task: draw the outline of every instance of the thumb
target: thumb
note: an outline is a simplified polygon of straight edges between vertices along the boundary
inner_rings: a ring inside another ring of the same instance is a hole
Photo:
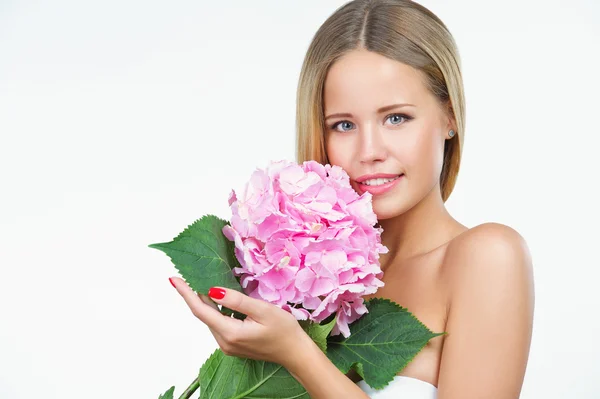
[[[236,290],[219,287],[213,287],[209,289],[208,294],[213,301],[226,307],[244,314],[250,317],[257,322],[260,323],[266,319],[271,313],[275,305],[273,305],[263,300],[252,298]]]

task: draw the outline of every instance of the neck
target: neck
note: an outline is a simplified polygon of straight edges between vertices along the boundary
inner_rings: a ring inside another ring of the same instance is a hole
[[[380,226],[385,230],[382,234],[382,242],[390,251],[386,254],[381,255],[380,262],[382,270],[385,270],[390,262],[399,262],[425,254],[439,247],[452,239],[458,232],[466,229],[449,214],[442,199],[439,185],[436,185],[423,200],[402,214],[392,218],[379,221]]]

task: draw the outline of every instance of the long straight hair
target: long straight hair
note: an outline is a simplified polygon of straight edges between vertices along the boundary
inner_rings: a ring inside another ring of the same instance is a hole
[[[456,122],[457,130],[453,138],[445,141],[443,164],[440,180],[442,198],[445,203],[454,188],[459,169],[464,138],[465,116],[464,91],[458,49],[452,36],[442,21],[424,6],[409,0],[353,0],[340,7],[322,24],[311,41],[302,65],[297,90],[296,127],[296,156],[299,163],[310,159],[324,164],[329,163],[325,149],[325,128],[323,110],[323,92],[326,75],[332,64],[347,52],[362,48],[414,67],[422,73],[426,86],[437,99],[441,105]]]

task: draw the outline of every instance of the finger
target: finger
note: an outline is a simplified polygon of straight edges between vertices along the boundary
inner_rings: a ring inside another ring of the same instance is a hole
[[[198,293],[198,297],[206,304],[212,307],[218,311],[220,312],[218,305],[207,296],[202,294]],[[223,340],[221,336],[218,332],[213,329],[209,327],[209,329],[213,335],[217,342],[221,342]]]
[[[170,279],[175,288],[185,301],[194,315],[207,325],[213,332],[219,335],[227,334],[231,331],[239,327],[240,320],[235,319],[222,315],[219,310],[203,302],[203,300],[189,286],[183,279],[176,277],[171,277]]]
[[[275,306],[263,300],[252,298],[236,290],[219,287],[212,287],[208,293],[212,300],[228,308],[244,314],[252,318],[257,322],[262,324],[271,314]]]

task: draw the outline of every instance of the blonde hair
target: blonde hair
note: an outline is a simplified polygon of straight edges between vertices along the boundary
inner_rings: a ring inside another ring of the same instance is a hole
[[[296,129],[296,156],[299,163],[310,160],[329,164],[325,149],[325,128],[323,112],[323,92],[326,75],[332,64],[346,53],[354,49],[363,48],[413,67],[422,72],[425,79],[425,84],[456,123],[457,127],[455,137],[445,141],[443,169],[440,178],[442,198],[445,203],[454,188],[459,169],[464,138],[465,115],[464,92],[458,51],[454,39],[442,21],[424,6],[409,0],[353,0],[338,8],[320,27],[313,38],[307,51],[300,74],[297,90]]]

